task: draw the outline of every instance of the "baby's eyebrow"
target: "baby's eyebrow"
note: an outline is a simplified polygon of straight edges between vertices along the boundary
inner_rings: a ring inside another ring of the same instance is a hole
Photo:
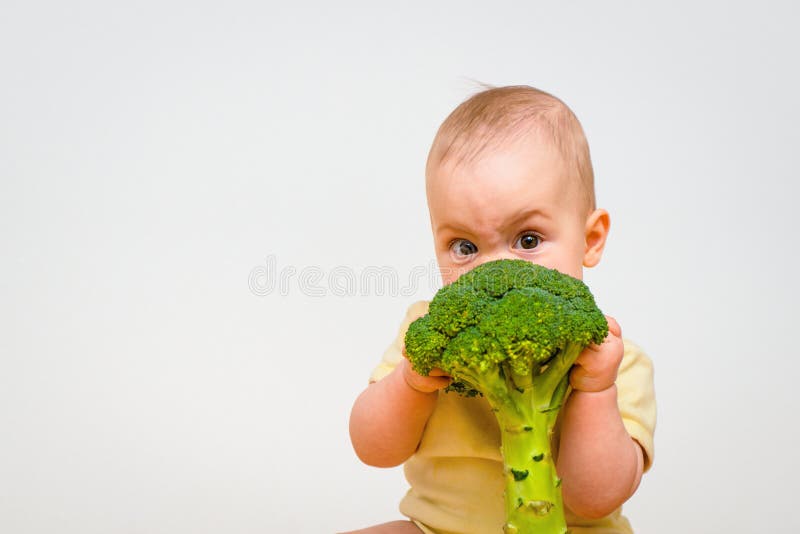
[[[548,215],[539,208],[530,208],[520,210],[509,218],[502,226],[504,228],[512,227],[522,222],[536,217],[537,218],[549,219]],[[467,226],[448,222],[441,225],[436,228],[435,232],[437,236],[449,232],[459,234],[472,235],[476,233],[467,227]]]
[[[459,225],[449,224],[451,223],[446,223],[439,226],[436,230],[436,235],[442,234],[447,232],[458,233],[470,233],[472,232],[468,229]]]
[[[529,209],[522,209],[510,220],[511,224],[517,223],[531,218],[536,217],[548,218],[546,214],[539,208],[531,208]]]

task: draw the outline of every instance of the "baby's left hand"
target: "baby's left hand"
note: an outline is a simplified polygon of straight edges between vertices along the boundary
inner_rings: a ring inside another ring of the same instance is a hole
[[[623,357],[624,348],[621,336],[621,328],[613,317],[606,316],[609,327],[609,334],[601,345],[594,344],[585,348],[575,362],[570,374],[570,383],[574,390],[589,392],[596,392],[603,391],[611,387],[615,383],[619,366]]]

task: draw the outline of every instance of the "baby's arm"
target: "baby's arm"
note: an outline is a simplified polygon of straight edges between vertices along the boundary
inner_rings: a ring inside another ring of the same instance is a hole
[[[391,467],[401,464],[416,451],[425,426],[435,406],[439,389],[447,386],[451,379],[439,370],[432,371],[430,376],[421,376],[413,370],[407,359],[403,358],[391,373],[381,380],[371,384],[362,392],[355,402],[350,415],[350,430],[351,442],[358,457],[366,464],[378,467]]]
[[[600,345],[587,348],[578,359],[570,377],[573,390],[563,409],[557,468],[562,481],[562,491],[565,504],[579,516],[587,518],[598,518],[609,514],[627,500],[637,488],[643,474],[644,458],[641,446],[632,438],[624,427],[618,406],[615,381],[624,350],[620,328],[614,319],[608,317],[610,336]]]

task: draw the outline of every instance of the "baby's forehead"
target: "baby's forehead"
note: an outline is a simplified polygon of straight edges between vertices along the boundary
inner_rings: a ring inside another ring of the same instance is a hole
[[[518,151],[523,144],[528,148],[535,147],[545,152],[557,148],[554,137],[542,124],[532,121],[516,123],[502,128],[492,128],[486,125],[480,126],[470,131],[457,132],[450,136],[436,140],[429,161],[439,167],[455,168],[477,164],[483,159],[501,152],[509,152]]]
[[[444,166],[457,167],[472,163],[489,153],[507,149],[522,141],[535,143],[544,148],[555,148],[569,170],[567,174],[576,177],[588,206],[594,207],[594,179],[588,145],[582,127],[574,114],[565,103],[553,95],[529,86],[507,86],[487,89],[474,95],[455,108],[440,126],[430,150],[426,167],[427,180]]]
[[[487,194],[494,196],[494,189],[504,187],[505,180],[480,179],[475,181],[476,176],[486,177],[490,175],[500,177],[507,170],[513,173],[523,172],[526,168],[541,168],[542,157],[548,162],[545,174],[525,174],[527,183],[537,188],[546,183],[558,190],[561,197],[573,204],[579,213],[593,207],[593,192],[587,188],[578,166],[558,144],[548,129],[536,124],[521,125],[513,131],[492,132],[486,130],[480,137],[459,139],[442,148],[438,159],[429,158],[426,174],[426,189],[430,200],[432,194],[441,196],[453,182],[468,183],[470,188],[477,188]],[[440,202],[449,203],[447,198],[439,198]],[[541,178],[548,178],[542,183]]]

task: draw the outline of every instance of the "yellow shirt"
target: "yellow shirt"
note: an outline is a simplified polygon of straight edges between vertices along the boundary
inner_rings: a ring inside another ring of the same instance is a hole
[[[405,475],[411,487],[401,502],[400,511],[411,519],[426,533],[451,534],[501,534],[504,521],[504,486],[499,429],[494,416],[483,398],[467,398],[453,393],[439,394],[436,406],[427,424],[417,451],[404,465]],[[644,469],[648,471],[653,459],[653,437],[656,417],[652,363],[640,348],[624,339],[625,349],[617,380],[618,402],[624,425],[630,435],[641,444],[644,454]],[[605,518],[591,521],[579,518],[566,508],[566,519],[571,534],[632,534],[631,526],[619,508]],[[401,359],[405,334],[410,322],[427,313],[428,301],[419,301],[410,306],[396,338],[384,354],[381,362],[371,375],[371,382],[377,381],[390,373]],[[553,439],[558,440],[558,424]]]

